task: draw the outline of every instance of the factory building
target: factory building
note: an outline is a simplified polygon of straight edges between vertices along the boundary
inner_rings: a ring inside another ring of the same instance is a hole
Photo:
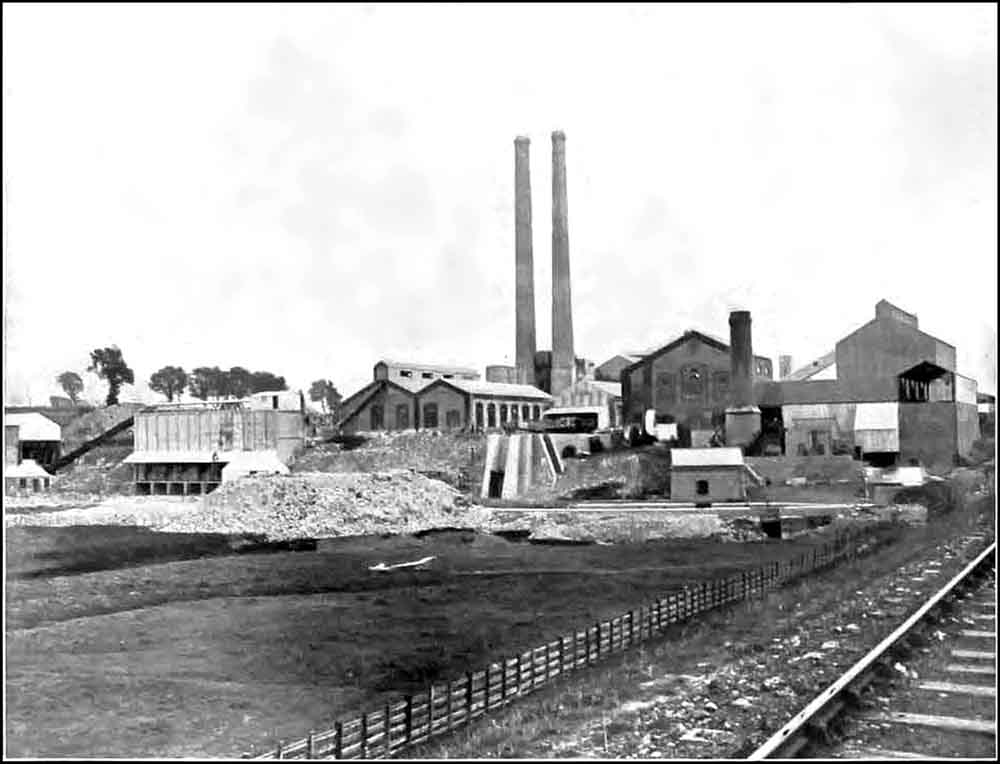
[[[209,493],[221,483],[241,475],[257,473],[287,473],[289,465],[305,446],[305,420],[301,394],[277,391],[254,394],[248,398],[206,402],[161,404],[135,413],[133,426],[134,450],[124,462],[133,465],[134,492],[139,495],[161,494],[184,495]]]
[[[373,381],[343,402],[339,426],[343,432],[424,429],[490,429],[538,419],[551,402],[551,396],[534,386],[507,382],[482,381],[478,372],[470,368],[395,362],[384,360],[375,364]]]
[[[643,353],[625,353],[616,355],[600,364],[595,367],[594,372],[594,376],[595,380],[616,383],[620,383],[621,379],[621,372],[627,367],[640,361],[643,357]]]
[[[657,422],[676,423],[681,446],[706,446],[724,436],[727,408],[732,408],[734,401],[732,354],[728,342],[707,333],[691,329],[663,346],[645,351],[640,359],[624,367],[621,372],[624,420],[632,425],[642,423],[645,410],[655,409]],[[751,368],[737,370],[743,374],[749,373],[753,378],[772,379],[771,359],[753,355]]]
[[[956,372],[956,347],[921,330],[917,317],[882,299],[875,307],[874,318],[836,343],[835,349],[781,381],[755,384],[754,397],[766,422],[777,417],[785,454],[850,454],[882,466],[917,461],[926,466],[944,467],[967,455],[980,435],[976,382]]]
[[[750,453],[802,455],[848,454],[881,466],[917,461],[926,466],[946,467],[968,454],[980,434],[976,382],[955,370],[955,347],[921,330],[917,317],[883,300],[876,305],[875,318],[839,341],[833,350],[780,380],[773,380],[769,360],[752,355],[749,314],[739,311],[730,315],[730,345],[694,330],[622,370],[625,417],[628,423],[640,423],[645,410],[654,408],[658,421],[677,421],[680,438],[688,430],[690,445],[707,445],[706,441],[740,446]],[[727,376],[726,352],[731,356]]]

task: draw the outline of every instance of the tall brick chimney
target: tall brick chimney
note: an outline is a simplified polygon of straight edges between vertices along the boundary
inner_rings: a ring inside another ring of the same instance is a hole
[[[565,153],[565,134],[561,131],[554,131],[552,135],[552,285],[553,294],[552,315],[552,355],[551,394],[556,395],[572,385],[575,378],[575,360],[573,336],[570,278]]]
[[[749,311],[732,311],[729,318],[730,334],[731,407],[726,410],[726,445],[745,447],[750,445],[760,431],[761,425],[760,410],[753,404],[753,376],[754,372],[751,327],[751,317]]]
[[[534,301],[532,223],[529,157],[530,143],[528,137],[520,136],[515,139],[515,235],[516,257],[516,351],[515,355],[516,381],[521,384],[535,385],[535,373],[534,362],[536,350],[535,305]]]

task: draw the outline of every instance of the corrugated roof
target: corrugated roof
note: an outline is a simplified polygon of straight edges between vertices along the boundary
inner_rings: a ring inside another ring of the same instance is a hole
[[[732,447],[721,447],[719,448],[678,448],[670,450],[672,467],[703,467],[726,466],[743,467],[744,463],[742,452],[740,448]]]
[[[552,400],[551,396],[538,388],[530,385],[486,382],[478,380],[450,379],[446,380],[440,379],[432,382],[444,382],[472,395],[480,396],[525,398],[541,400]]]
[[[18,439],[24,441],[60,441],[62,437],[60,425],[47,417],[37,412],[5,414],[4,425],[16,425],[18,429]]]
[[[899,425],[898,402],[870,402],[857,404],[856,408],[854,428],[855,431],[876,430],[897,430]]]

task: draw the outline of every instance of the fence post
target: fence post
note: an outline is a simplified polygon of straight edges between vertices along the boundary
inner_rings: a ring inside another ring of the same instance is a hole
[[[489,696],[490,686],[490,666],[488,664],[485,670],[484,700],[484,714],[488,713],[489,709],[490,695]]]
[[[361,728],[360,751],[360,758],[366,758],[367,750],[367,742],[368,724],[367,713],[362,713],[361,718]]]
[[[467,680],[466,695],[466,721],[471,722],[472,717],[473,695],[473,672],[467,672],[466,675]]]
[[[387,757],[391,752],[391,719],[390,704],[386,703],[384,708],[385,718],[384,728],[385,742],[385,748]]]
[[[446,704],[447,716],[447,729],[450,730],[453,725],[453,699],[454,681],[449,679],[448,686],[448,692]]]
[[[565,671],[565,637],[560,636],[559,649],[559,667],[557,675],[562,675]]]
[[[602,639],[601,628],[601,624],[599,620],[595,626],[596,634],[596,643],[595,660],[599,660],[601,652],[601,643]]]
[[[522,655],[520,652],[516,658],[516,669],[517,667],[516,680],[517,694],[519,698],[522,693],[521,685],[523,672],[522,663]]]
[[[631,609],[628,614],[629,618],[629,647],[633,646],[635,644],[634,633],[634,619],[635,611]]]
[[[407,695],[405,699],[405,740],[407,744],[412,743],[413,715],[413,695]]]
[[[342,722],[335,722],[335,738],[334,759],[342,759],[343,741]]]
[[[434,685],[431,683],[428,694],[428,738],[433,734],[434,712],[435,690]]]
[[[505,657],[501,657],[501,705],[503,705],[506,701],[508,693],[508,682],[507,671],[508,659]]]
[[[585,631],[585,665],[589,665],[590,663],[591,646],[590,631],[588,627]]]
[[[315,758],[315,752],[314,731],[310,730],[307,737],[307,758],[311,760]]]
[[[284,748],[282,740],[279,740],[276,751],[276,759],[283,759],[283,752],[284,754],[283,748]]]

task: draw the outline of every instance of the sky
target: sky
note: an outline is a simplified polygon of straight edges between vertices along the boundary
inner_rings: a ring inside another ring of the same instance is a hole
[[[100,400],[107,387],[86,370],[91,349],[117,343],[137,377],[133,397],[151,399],[145,380],[162,365],[244,367],[281,373],[295,390],[330,378],[345,396],[366,384],[379,357],[477,367],[514,363],[514,137],[530,137],[538,348],[549,347],[551,316],[551,131],[565,131],[574,330],[577,355],[600,362],[619,352],[664,344],[691,327],[726,337],[730,309],[751,310],[755,354],[791,354],[796,367],[832,350],[837,340],[871,319],[882,297],[919,317],[921,329],[957,346],[959,372],[977,379],[981,391],[996,391],[997,129],[997,10],[994,4],[672,5],[3,5],[4,402],[44,404],[65,369],[85,377],[85,396]]]

